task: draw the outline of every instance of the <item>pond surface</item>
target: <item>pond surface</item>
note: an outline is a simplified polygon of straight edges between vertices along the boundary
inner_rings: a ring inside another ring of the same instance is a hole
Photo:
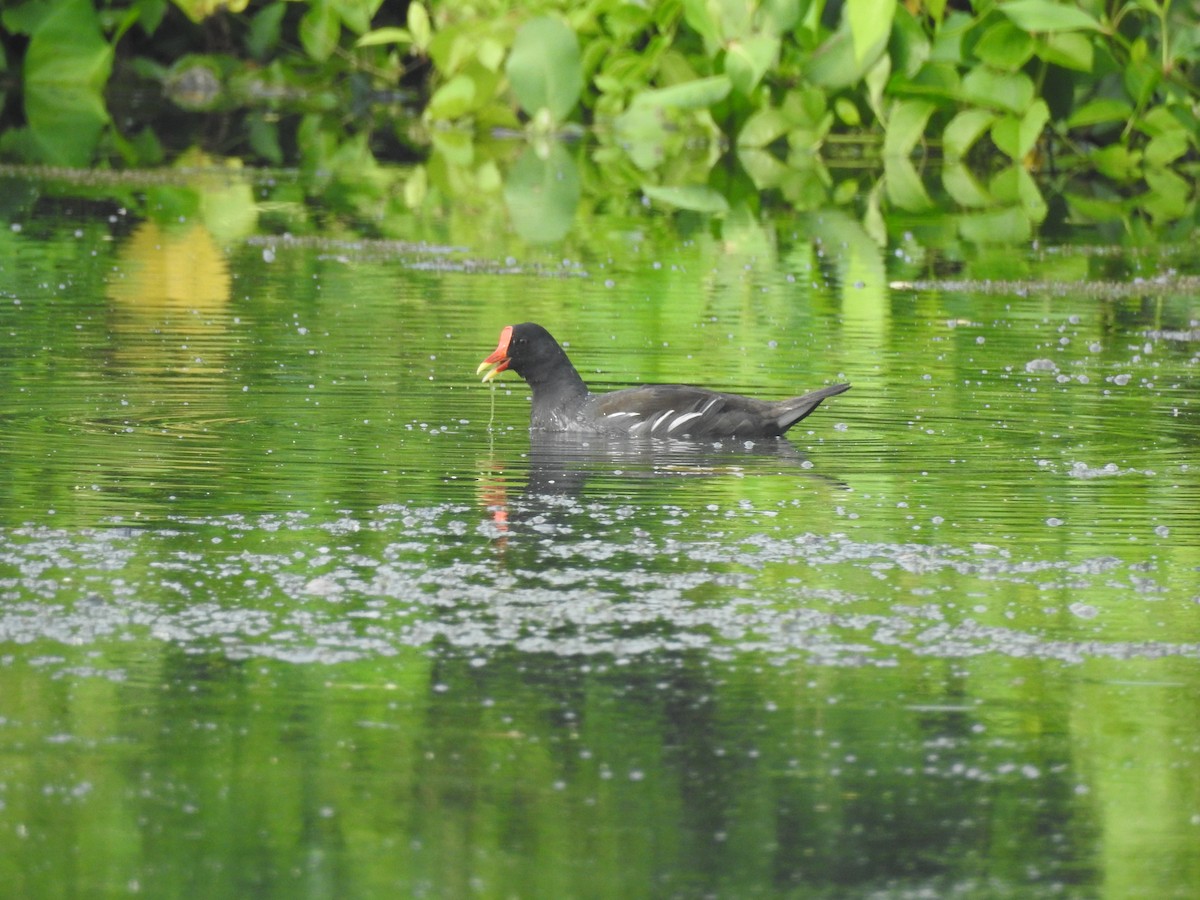
[[[290,238],[272,224],[272,186],[229,180],[259,207],[234,237],[213,217],[148,203],[150,214],[10,177],[0,248],[0,876],[16,897],[752,896],[1189,897],[1200,880],[1200,319],[1194,242],[1122,246],[1066,232],[1056,244],[952,248],[918,229],[875,240],[848,212],[766,213],[738,225],[644,206],[593,212],[561,243],[525,245],[505,227],[472,231],[430,214],[404,242],[331,227],[319,238]],[[852,381],[781,442],[617,444],[530,436],[527,388],[511,374],[486,387],[473,374],[505,325],[533,319],[551,328],[596,388],[675,380],[773,398]]]

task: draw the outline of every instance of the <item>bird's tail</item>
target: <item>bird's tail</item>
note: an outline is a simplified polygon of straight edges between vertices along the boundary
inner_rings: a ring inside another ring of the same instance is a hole
[[[786,431],[814,411],[824,399],[844,392],[852,386],[847,383],[827,386],[801,396],[773,403],[768,415],[777,423],[781,434]]]

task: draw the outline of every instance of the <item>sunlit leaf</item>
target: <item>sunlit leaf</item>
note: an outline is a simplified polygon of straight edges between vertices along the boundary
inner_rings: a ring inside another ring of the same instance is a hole
[[[1094,38],[1079,32],[1058,32],[1044,35],[1037,43],[1037,54],[1042,60],[1074,71],[1091,72],[1094,65],[1095,48],[1093,42]]]
[[[1124,101],[1112,98],[1099,98],[1088,103],[1076,110],[1067,121],[1067,127],[1072,128],[1080,128],[1100,124],[1128,121],[1133,111],[1131,104]]]
[[[388,44],[400,44],[407,45],[413,43],[413,36],[407,29],[396,27],[386,27],[368,31],[355,41],[355,47],[364,47]]]
[[[474,81],[467,75],[461,74],[455,76],[435,91],[428,104],[427,111],[434,120],[455,120],[469,112],[475,101],[476,89]]]
[[[761,191],[778,186],[788,174],[790,170],[775,156],[770,152],[745,146],[738,146],[738,161],[757,189]]]
[[[995,119],[995,112],[976,108],[964,110],[956,115],[947,125],[943,133],[943,143],[945,155],[950,159],[958,159],[964,156],[984,132],[991,126]]]
[[[962,92],[965,98],[980,106],[1007,110],[1022,115],[1033,101],[1035,90],[1032,80],[1023,72],[1009,73],[998,72],[983,65],[974,69],[965,76],[962,83]]]
[[[1088,222],[1098,222],[1119,221],[1125,217],[1126,212],[1122,202],[1080,194],[1064,193],[1064,197],[1070,210],[1070,215],[1073,220]]]
[[[776,61],[779,50],[780,42],[778,37],[767,35],[755,35],[745,40],[731,42],[727,49],[725,60],[725,71],[729,78],[734,89],[744,95],[749,95]]]
[[[933,204],[920,177],[909,158],[897,155],[884,157],[884,177],[887,196],[891,204],[899,208],[911,211],[920,211],[932,208]]]
[[[829,37],[804,63],[804,72],[809,80],[822,87],[838,90],[853,86],[877,60],[880,54],[867,60],[856,59],[854,45],[848,30],[842,30]]]
[[[28,143],[25,155],[30,161],[78,167],[89,165],[91,161],[101,133],[109,118],[102,96],[97,92],[87,88],[62,84],[35,84],[27,84],[24,94],[25,115],[28,125]]]
[[[1198,132],[1195,123],[1186,107],[1176,106],[1160,106],[1147,110],[1134,124],[1138,130],[1150,137],[1180,132],[1195,136]],[[1181,115],[1186,117],[1187,124],[1176,116]]]
[[[759,14],[762,27],[777,35],[781,35],[791,31],[799,20],[801,4],[800,0],[763,0],[759,7]]]
[[[559,18],[541,17],[526,22],[518,32],[506,65],[506,72],[515,95],[523,110],[531,116],[546,108],[555,121],[562,121],[570,114],[578,100],[583,86],[579,45],[574,32]]]
[[[723,43],[724,39],[713,10],[705,0],[683,0],[682,4],[685,21],[691,29],[701,36],[704,42],[706,53],[710,56],[714,56]]]
[[[65,0],[54,5],[49,13],[38,21],[25,54],[23,73],[26,84],[67,87],[73,90],[102,91],[111,72],[113,59],[112,49],[102,36],[94,10],[86,0]]]
[[[979,183],[972,172],[963,164],[947,164],[941,168],[942,184],[948,195],[959,205],[966,208],[985,208],[993,203],[993,200]]]
[[[883,150],[885,156],[907,156],[919,140],[923,137],[925,126],[935,107],[931,102],[923,100],[897,100],[893,105],[888,119]]]
[[[1158,221],[1170,221],[1183,217],[1187,211],[1195,188],[1173,171],[1165,169],[1151,169],[1145,172],[1145,180],[1150,190],[1138,198],[1143,207]]]
[[[681,109],[695,109],[706,108],[726,98],[733,87],[728,77],[723,75],[699,79],[664,88],[641,91],[634,97],[634,104],[646,107],[667,107]]]
[[[1112,144],[1095,151],[1089,155],[1089,160],[1095,169],[1105,176],[1117,181],[1130,181],[1137,177],[1140,171],[1141,159],[1141,151],[1132,150],[1121,144]]]
[[[1100,23],[1077,5],[1046,0],[1012,0],[1012,2],[1000,4],[997,9],[1020,28],[1028,32],[1050,32],[1084,30],[1102,30]]]
[[[846,0],[845,15],[852,35],[855,60],[861,65],[874,56],[890,34],[897,4],[892,0]]]
[[[834,110],[838,120],[844,124],[854,128],[859,127],[862,123],[862,119],[858,107],[849,99],[845,97],[837,97],[834,102]]]
[[[1016,27],[1009,21],[1002,20],[997,22],[984,32],[974,47],[974,54],[984,62],[996,68],[1007,71],[1017,71],[1034,55],[1035,43],[1029,33]]]
[[[1043,100],[1037,99],[1021,117],[1006,116],[996,122],[992,129],[992,139],[999,149],[1016,162],[1024,160],[1036,145],[1044,127],[1050,117],[1048,108]]]
[[[720,214],[728,211],[730,205],[723,195],[709,187],[702,185],[668,186],[642,185],[642,191],[648,198],[679,208],[699,212]]]
[[[174,4],[194,23],[199,23],[223,9],[236,13],[244,12],[248,4],[248,0],[173,0]]]
[[[994,173],[988,182],[988,189],[994,202],[1004,205],[1016,204],[1024,211],[1030,221],[1039,222],[1044,219],[1047,207],[1044,199],[1031,175],[1022,165],[1014,164]]]
[[[1180,129],[1155,136],[1149,141],[1144,149],[1144,159],[1149,166],[1162,168],[1169,165],[1186,153],[1189,148],[1189,142],[1187,134]]]
[[[748,118],[738,134],[737,145],[741,148],[758,148],[767,146],[780,138],[788,131],[790,123],[785,115],[778,109],[768,108],[757,111]]]
[[[410,2],[408,8],[406,16],[407,31],[411,34],[413,46],[424,52],[428,49],[432,35],[432,30],[429,15],[422,2]]]

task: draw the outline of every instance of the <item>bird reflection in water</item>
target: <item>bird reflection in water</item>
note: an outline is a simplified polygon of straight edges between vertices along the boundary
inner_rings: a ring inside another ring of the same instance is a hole
[[[497,452],[480,465],[479,502],[489,513],[497,547],[506,548],[509,538],[524,531],[545,532],[568,525],[586,512],[579,503],[589,482],[588,496],[601,502],[654,493],[658,503],[677,499],[677,487],[686,481],[757,477],[802,478],[834,490],[848,490],[846,483],[817,472],[805,454],[786,438],[717,442],[638,438],[531,430],[529,452],[520,464],[510,464]]]

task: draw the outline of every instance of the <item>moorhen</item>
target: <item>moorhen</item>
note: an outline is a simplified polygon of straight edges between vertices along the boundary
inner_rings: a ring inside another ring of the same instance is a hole
[[[519,374],[532,388],[531,430],[672,438],[751,439],[778,437],[809,414],[826,398],[849,390],[850,384],[834,384],[788,400],[768,401],[686,385],[647,385],[598,394],[590,391],[560,345],[546,329],[534,322],[503,327],[496,350],[477,367],[486,383],[508,368]]]

